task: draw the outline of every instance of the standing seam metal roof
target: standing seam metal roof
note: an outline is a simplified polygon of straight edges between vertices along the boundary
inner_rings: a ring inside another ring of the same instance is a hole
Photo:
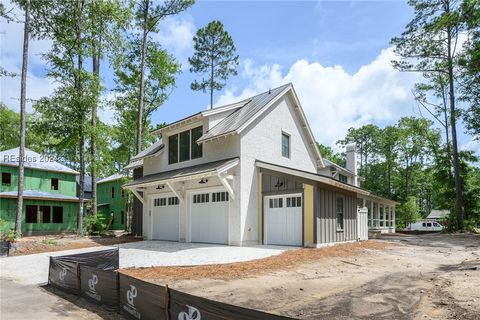
[[[250,98],[245,100],[245,104],[221,121],[196,141],[200,142],[225,134],[236,131],[243,125],[253,117],[289,86],[292,85],[289,83]]]

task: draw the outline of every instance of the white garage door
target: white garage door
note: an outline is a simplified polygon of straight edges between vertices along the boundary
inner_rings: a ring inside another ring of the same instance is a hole
[[[157,240],[179,241],[179,199],[172,195],[155,196],[153,200],[152,217],[152,239]]]
[[[264,196],[264,215],[265,219],[264,224],[264,243],[266,244],[302,246],[302,194],[287,194],[289,195],[269,196]]]
[[[190,222],[191,242],[215,243],[222,244],[228,244],[228,218],[229,196],[228,192],[223,190],[197,193],[192,193],[189,200],[190,202]]]

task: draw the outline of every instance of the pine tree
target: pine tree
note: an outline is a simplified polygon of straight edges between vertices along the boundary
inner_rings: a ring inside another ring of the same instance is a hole
[[[189,60],[191,67],[189,71],[206,75],[200,82],[195,80],[191,85],[191,89],[196,91],[201,90],[205,93],[208,89],[210,93],[210,108],[213,108],[213,94],[214,90],[220,90],[226,85],[226,81],[230,75],[237,75],[236,69],[239,63],[239,57],[236,53],[236,49],[233,40],[226,30],[225,32],[222,22],[214,20],[210,22],[206,27],[199,29],[194,37],[194,43],[195,53]]]

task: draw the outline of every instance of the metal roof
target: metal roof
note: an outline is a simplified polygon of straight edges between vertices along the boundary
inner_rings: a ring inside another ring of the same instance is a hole
[[[124,185],[124,187],[129,187],[141,185],[150,184],[156,182],[160,182],[166,180],[179,179],[201,174],[213,173],[231,165],[234,165],[239,159],[238,157],[201,164],[197,165],[158,173],[144,176],[131,182]]]
[[[196,141],[201,142],[235,131],[240,128],[252,118],[270,102],[287,88],[292,85],[290,83],[276,88],[241,101],[244,104],[238,102],[239,108],[217,124]]]
[[[350,170],[343,167],[325,158],[323,158],[323,160],[326,166],[331,166],[341,170],[349,173],[353,175],[355,175],[355,173]]]
[[[62,172],[74,174],[78,174],[78,172],[54,160],[53,157],[46,155],[42,155],[27,148],[25,148],[24,164],[26,168],[30,168],[40,170]],[[5,150],[0,152],[0,165],[18,166],[19,160],[19,147],[7,150]]]
[[[427,219],[441,219],[448,216],[450,212],[449,210],[443,210],[433,209],[429,215],[428,214]]]
[[[98,184],[106,182],[113,181],[125,178],[128,178],[124,175],[119,173],[115,173],[115,174],[109,176],[101,179],[96,183]]]
[[[61,194],[56,194],[47,192],[32,190],[25,190],[23,193],[24,198],[43,199],[53,200],[66,201],[79,201],[79,198],[74,196],[70,196]],[[9,191],[7,192],[0,192],[0,197],[11,198],[17,198],[18,196],[18,191]]]
[[[165,147],[162,141],[162,139],[160,139],[154,143],[140,152],[131,159],[131,163],[133,161],[142,159],[153,155],[160,151]]]

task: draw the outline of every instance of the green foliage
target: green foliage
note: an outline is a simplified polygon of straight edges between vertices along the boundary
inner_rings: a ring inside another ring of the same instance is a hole
[[[421,219],[421,217],[416,197],[410,196],[405,203],[402,204],[398,209],[398,219],[396,220],[403,221],[405,225],[406,226],[407,226],[411,223],[413,223]]]
[[[195,80],[191,85],[191,90],[202,90],[203,92],[210,91],[211,107],[213,107],[213,90],[220,90],[226,85],[226,81],[230,75],[237,75],[236,69],[239,63],[239,57],[236,53],[236,49],[233,41],[230,35],[224,29],[223,24],[219,21],[215,20],[208,23],[206,27],[199,29],[193,39],[195,51],[194,55],[189,60],[190,66],[190,71],[204,75],[200,81]]]
[[[317,147],[320,153],[324,159],[327,159],[339,165],[344,167],[345,165],[345,156],[344,154],[334,153],[334,152],[332,148],[316,142],[317,143]]]
[[[100,212],[96,215],[88,215],[86,216],[84,226],[85,224],[85,232],[89,235],[104,235],[106,232],[106,225],[103,220],[103,216]]]
[[[16,239],[16,233],[14,229],[3,230],[6,224],[6,221],[0,218],[0,240],[8,241],[10,242],[14,242]]]

